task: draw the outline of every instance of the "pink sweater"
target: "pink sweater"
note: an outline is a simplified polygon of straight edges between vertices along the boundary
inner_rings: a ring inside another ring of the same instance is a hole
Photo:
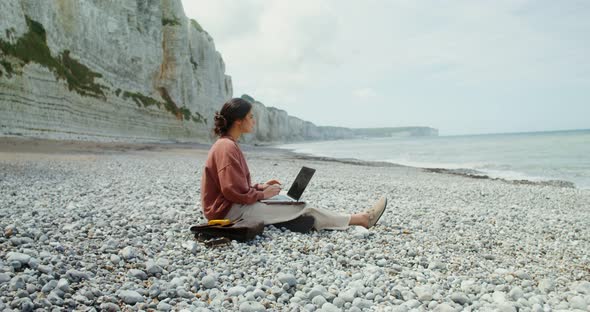
[[[263,198],[263,192],[258,190],[258,185],[251,185],[250,173],[244,156],[237,143],[230,136],[225,136],[218,139],[210,149],[203,173],[201,183],[201,198],[204,215],[208,220],[217,219],[223,219],[227,214],[234,203],[241,204],[252,204]]]

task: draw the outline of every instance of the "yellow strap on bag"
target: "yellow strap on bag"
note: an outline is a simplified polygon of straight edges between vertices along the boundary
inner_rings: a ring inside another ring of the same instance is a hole
[[[213,219],[215,220],[210,220],[208,221],[208,225],[219,225],[223,226],[228,225],[232,223],[229,219]]]

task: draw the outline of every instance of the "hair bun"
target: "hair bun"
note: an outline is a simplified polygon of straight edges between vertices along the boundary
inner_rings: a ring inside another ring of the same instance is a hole
[[[215,112],[214,119],[214,131],[216,135],[221,136],[225,134],[223,133],[226,133],[228,129],[227,119],[219,112]]]
[[[218,112],[216,112],[214,118],[216,126],[217,125],[222,128],[225,128],[227,124],[227,121],[225,117]]]

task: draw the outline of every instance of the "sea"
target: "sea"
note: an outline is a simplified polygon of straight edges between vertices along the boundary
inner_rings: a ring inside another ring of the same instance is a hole
[[[297,153],[334,158],[350,158],[367,161],[380,161],[421,168],[438,168],[468,172],[480,175],[510,180],[548,181],[555,180],[574,182],[575,188],[590,189],[590,129],[582,130],[518,133],[420,137],[359,138],[358,139],[310,142],[282,145],[277,147],[291,150]]]

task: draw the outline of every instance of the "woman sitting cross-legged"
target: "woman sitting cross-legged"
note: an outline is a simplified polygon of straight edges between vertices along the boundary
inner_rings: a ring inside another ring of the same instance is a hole
[[[278,195],[281,189],[278,181],[273,179],[261,184],[251,184],[250,172],[243,154],[237,142],[242,134],[252,132],[255,124],[252,106],[248,101],[240,98],[233,98],[224,104],[220,111],[215,114],[215,134],[219,137],[210,149],[203,173],[201,184],[201,194],[202,206],[205,217],[209,220],[218,219],[229,219],[233,221],[240,219],[247,219],[263,221],[265,225],[281,223],[296,219],[302,216],[313,216],[313,227],[317,230],[327,229],[338,230],[346,229],[350,225],[358,225],[368,228],[374,226],[383,213],[388,201],[383,197],[371,208],[362,213],[348,214],[335,212],[324,209],[308,207],[304,204],[299,205],[277,204],[266,204],[259,201]]]

